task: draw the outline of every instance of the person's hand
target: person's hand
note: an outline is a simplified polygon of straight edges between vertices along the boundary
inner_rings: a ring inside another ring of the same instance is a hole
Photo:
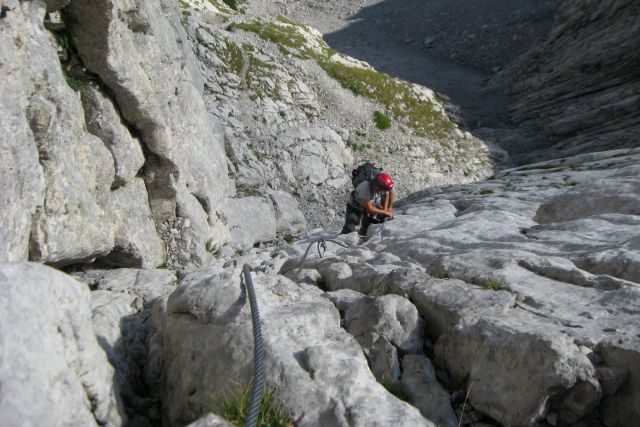
[[[389,220],[393,220],[394,218],[393,212],[388,212],[387,215],[387,219]]]

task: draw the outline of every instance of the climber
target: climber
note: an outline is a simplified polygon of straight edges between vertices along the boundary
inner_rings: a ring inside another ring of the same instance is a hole
[[[394,198],[393,188],[394,184],[392,177],[371,165],[369,170],[373,169],[372,176],[368,179],[363,179],[358,183],[354,182],[355,190],[353,190],[346,206],[345,224],[340,234],[352,233],[361,221],[362,223],[358,234],[362,237],[366,236],[368,228],[371,223],[377,224],[394,218],[392,205]],[[354,170],[354,180],[356,180],[356,170]]]

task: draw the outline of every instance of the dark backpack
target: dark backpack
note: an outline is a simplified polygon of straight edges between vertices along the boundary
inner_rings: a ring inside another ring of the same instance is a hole
[[[369,162],[363,164],[352,170],[352,182],[354,189],[361,183],[365,181],[372,181],[377,175],[381,173],[383,169],[377,167]]]

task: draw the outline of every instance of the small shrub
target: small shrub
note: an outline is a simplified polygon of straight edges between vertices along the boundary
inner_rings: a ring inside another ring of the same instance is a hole
[[[494,190],[490,189],[483,189],[478,193],[482,195],[494,194],[495,192]]]
[[[295,240],[294,236],[290,234],[286,234],[283,238],[284,241],[289,244],[292,244]]]
[[[84,83],[81,79],[75,78],[77,77],[66,76],[65,78],[67,85],[73,89],[73,90],[77,92],[77,91],[81,90],[84,85]]]
[[[369,296],[376,297],[382,296],[385,295],[389,293],[389,289],[387,286],[384,282],[384,280],[383,280],[374,287],[374,288],[369,294]]]
[[[215,255],[219,250],[219,248],[216,244],[211,241],[213,240],[208,240],[205,245],[205,247],[206,251],[210,253]]]
[[[388,116],[383,113],[379,111],[375,111],[374,114],[374,121],[377,127],[382,130],[387,129],[391,126],[391,120]]]
[[[503,285],[502,284],[500,280],[496,279],[488,279],[484,281],[482,285],[485,289],[490,290],[496,291],[501,290]]]

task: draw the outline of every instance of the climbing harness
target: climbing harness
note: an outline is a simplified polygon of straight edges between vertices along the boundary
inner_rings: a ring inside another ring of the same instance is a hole
[[[253,384],[248,413],[245,423],[245,427],[255,427],[257,423],[261,402],[263,386],[263,365],[264,355],[259,312],[254,288],[251,276],[251,267],[247,264],[243,264],[244,282],[248,293],[251,311],[253,329],[254,347],[254,367]]]

